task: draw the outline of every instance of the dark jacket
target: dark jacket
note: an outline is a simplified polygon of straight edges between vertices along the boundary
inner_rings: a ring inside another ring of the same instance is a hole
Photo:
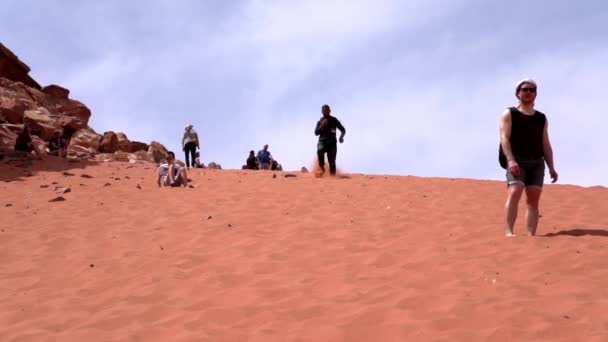
[[[344,127],[336,117],[329,115],[327,118],[323,117],[317,122],[315,130],[315,135],[319,136],[319,142],[332,143],[337,143],[336,132],[337,129],[344,133],[346,131]],[[321,128],[321,123],[326,119],[330,121],[325,127]]]

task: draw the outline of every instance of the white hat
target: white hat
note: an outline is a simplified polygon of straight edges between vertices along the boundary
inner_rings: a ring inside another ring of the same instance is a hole
[[[187,124],[189,125],[186,125],[185,129],[189,129],[193,127],[193,125],[191,124]]]
[[[537,85],[535,81],[533,79],[529,78],[524,78],[517,83],[515,88],[516,92],[517,92],[520,87],[523,83],[528,83],[533,84],[536,88],[537,86]]]

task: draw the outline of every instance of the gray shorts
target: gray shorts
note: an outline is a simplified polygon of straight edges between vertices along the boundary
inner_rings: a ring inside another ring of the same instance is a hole
[[[516,183],[521,184],[525,186],[531,186],[538,187],[542,188],[544,183],[545,167],[545,162],[544,158],[536,159],[527,159],[515,157],[516,160],[519,166],[520,170],[520,175],[516,177],[512,175],[510,171],[507,168],[506,174],[507,184],[510,185]]]

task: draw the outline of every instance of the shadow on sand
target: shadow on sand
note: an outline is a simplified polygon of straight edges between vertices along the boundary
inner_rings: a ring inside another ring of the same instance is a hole
[[[82,171],[90,166],[98,165],[99,162],[87,160],[72,159],[68,159],[51,156],[47,156],[45,160],[34,160],[28,155],[17,152],[0,153],[0,182],[5,182],[24,181],[26,178],[34,176],[40,172],[68,172],[71,170],[78,170]]]
[[[545,237],[568,236],[572,236],[576,237],[583,236],[595,236],[608,237],[608,230],[598,229],[573,229],[569,230],[564,230],[553,233],[549,233],[542,236]]]

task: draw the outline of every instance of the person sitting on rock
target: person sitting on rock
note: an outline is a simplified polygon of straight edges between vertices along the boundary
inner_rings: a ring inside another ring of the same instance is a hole
[[[67,157],[67,142],[61,131],[55,131],[55,132],[48,145],[49,147],[49,154],[65,158]]]
[[[34,152],[38,159],[43,159],[43,153],[34,143],[31,136],[31,127],[27,124],[25,124],[23,130],[17,137],[16,142],[14,148],[16,151],[20,151],[30,153]]]
[[[277,161],[273,159],[272,162],[271,170],[276,171],[282,171],[282,167],[280,163]]]
[[[175,155],[173,151],[169,151],[166,158],[167,162],[159,166],[158,173],[157,183],[159,187],[164,186],[177,187],[181,186],[188,187],[188,183],[187,172],[185,167],[180,167],[175,161]]]
[[[253,150],[251,150],[246,162],[246,168],[249,169],[253,170],[257,170],[259,169],[258,162]]]

